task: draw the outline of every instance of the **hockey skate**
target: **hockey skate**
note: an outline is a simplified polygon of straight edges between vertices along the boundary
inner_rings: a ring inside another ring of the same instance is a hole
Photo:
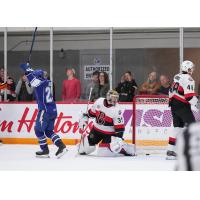
[[[166,161],[167,160],[176,160],[177,159],[177,155],[176,152],[168,150],[167,153]]]
[[[62,143],[59,147],[56,153],[57,154],[55,154],[58,159],[62,157],[68,150],[67,150],[65,145]]]
[[[47,147],[47,149],[36,152],[36,157],[39,158],[50,158],[49,154],[49,150]]]

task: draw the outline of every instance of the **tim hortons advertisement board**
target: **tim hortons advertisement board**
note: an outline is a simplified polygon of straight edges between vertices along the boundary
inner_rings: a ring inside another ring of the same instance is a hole
[[[0,136],[4,141],[6,143],[37,143],[36,137],[34,133],[34,126],[38,110],[37,109],[37,105],[33,103],[0,103]],[[150,105],[140,104],[136,109],[136,141],[149,140],[167,140],[168,135],[172,128],[172,119],[170,109],[167,105],[156,105],[152,104]],[[69,104],[57,103],[58,114],[57,119],[56,118],[54,131],[58,134],[65,140],[66,144],[76,144],[80,138],[80,131],[78,127],[78,123],[80,112],[86,110],[86,104]],[[130,104],[120,104],[123,114],[125,122],[125,129],[124,138],[130,142],[132,141],[133,134],[132,131],[132,120],[133,106],[130,102]],[[93,121],[89,121],[86,131],[89,132],[93,125]],[[195,116],[198,121],[200,116],[198,111],[194,111]]]
[[[0,137],[7,143],[34,143],[36,142],[30,139],[36,139],[34,132],[34,126],[38,111],[37,109],[37,105],[33,103],[24,104],[20,103],[21,104],[15,103],[0,103]],[[66,104],[58,103],[57,106],[58,111],[58,115],[56,120],[54,129],[55,133],[60,135],[67,143],[72,144],[76,144],[80,138],[80,134],[81,134],[79,129],[78,124],[80,113],[81,111],[85,112],[87,104]],[[131,129],[132,109],[132,104],[126,104],[124,105],[120,105],[123,111],[126,126],[125,137],[128,141],[132,139]],[[85,130],[89,132],[93,125],[93,121],[91,120]]]

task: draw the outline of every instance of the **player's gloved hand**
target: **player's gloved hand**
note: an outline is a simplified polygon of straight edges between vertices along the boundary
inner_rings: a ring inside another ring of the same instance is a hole
[[[28,72],[29,73],[34,71],[33,68],[32,70],[29,64],[29,63],[24,63],[20,65],[20,67],[24,72]]]
[[[199,111],[200,109],[200,99],[198,99],[198,101],[196,105],[196,107]]]
[[[197,105],[199,101],[197,97],[195,96],[193,96],[192,99],[189,100],[189,103],[194,106],[197,107]]]
[[[84,113],[81,113],[79,119],[79,128],[83,130],[85,129],[85,128],[88,124],[89,119],[88,114]]]

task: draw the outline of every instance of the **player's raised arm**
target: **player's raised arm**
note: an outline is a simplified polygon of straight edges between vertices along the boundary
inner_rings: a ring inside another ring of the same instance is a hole
[[[42,84],[42,80],[39,80],[41,79],[39,78],[44,76],[44,71],[42,70],[33,70],[30,66],[29,64],[21,64],[20,67],[25,73],[32,87],[37,87]]]

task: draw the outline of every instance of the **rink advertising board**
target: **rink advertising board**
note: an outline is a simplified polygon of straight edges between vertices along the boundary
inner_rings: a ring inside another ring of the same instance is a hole
[[[37,143],[37,141],[34,132],[34,126],[38,110],[37,109],[37,105],[33,103],[0,103],[0,138],[6,143]],[[166,143],[168,135],[172,128],[172,119],[170,109],[167,104],[153,104],[143,104],[137,105],[136,114],[136,138],[138,143],[142,145],[144,141],[149,141],[156,140],[160,142],[164,141]],[[81,133],[78,127],[78,123],[79,117],[81,111],[85,111],[87,105],[83,103],[75,104],[57,103],[58,115],[56,120],[54,129],[55,133],[60,135],[64,140],[66,144],[75,144],[79,141]],[[123,114],[125,121],[125,127],[126,127],[124,136],[125,140],[131,142],[133,137],[132,130],[133,104],[120,104]],[[85,131],[89,132],[92,127],[93,123],[91,120],[89,123],[85,130]],[[195,116],[198,121],[200,117],[199,112],[194,111]]]
[[[34,132],[34,126],[38,111],[37,109],[37,105],[33,103],[4,103],[0,103],[0,138],[2,138],[3,142],[8,143],[37,143],[37,141]],[[87,105],[82,103],[78,104],[74,104],[58,103],[57,106],[58,111],[58,115],[56,120],[54,129],[55,133],[60,135],[64,140],[66,144],[75,144],[79,141],[81,134],[78,125],[79,117],[81,111],[85,111]],[[124,105],[120,105],[123,111],[125,119],[126,125],[127,123],[126,130],[127,134],[126,138],[131,141],[131,133],[129,133],[131,125],[132,108],[132,104],[126,104]],[[89,123],[85,130],[85,131],[89,132],[93,125],[93,121],[89,121]]]

